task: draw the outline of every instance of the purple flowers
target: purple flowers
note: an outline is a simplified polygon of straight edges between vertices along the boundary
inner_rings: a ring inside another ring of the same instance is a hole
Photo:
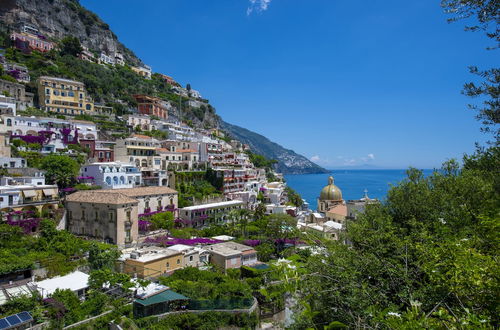
[[[169,246],[179,244],[187,245],[191,246],[198,245],[204,245],[220,243],[222,241],[206,238],[183,239],[179,238],[173,238],[166,236],[162,236],[153,238],[148,238],[144,241],[147,243],[153,243],[165,246]]]
[[[81,176],[77,177],[77,180],[94,180],[94,177],[90,176]]]
[[[61,128],[60,131],[62,135],[63,143],[67,145],[70,144],[78,144],[78,130],[79,129],[75,128],[74,135],[72,139],[71,140],[69,136],[71,133],[71,128]]]
[[[139,220],[138,223],[139,231],[144,232],[148,232],[151,225],[151,223],[149,221],[143,220]]]
[[[11,135],[11,138],[19,138],[23,141],[29,144],[38,144],[43,145],[47,144],[50,140],[51,139],[51,135],[55,133],[49,130],[43,130],[38,132],[38,136],[26,135]]]
[[[40,224],[41,220],[40,218],[31,218],[15,220],[11,219],[8,215],[8,218],[6,222],[8,225],[21,227],[26,235],[27,234],[28,234],[36,231],[38,228]]]
[[[247,240],[246,240],[242,243],[245,245],[253,247],[257,246],[261,244],[261,240],[253,240],[249,239]]]

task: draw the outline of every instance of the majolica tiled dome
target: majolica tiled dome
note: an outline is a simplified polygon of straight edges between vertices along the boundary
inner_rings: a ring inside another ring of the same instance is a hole
[[[332,176],[330,176],[328,180],[328,185],[324,187],[321,191],[320,196],[320,201],[342,201],[342,193],[340,189],[335,185],[334,184],[334,180]]]

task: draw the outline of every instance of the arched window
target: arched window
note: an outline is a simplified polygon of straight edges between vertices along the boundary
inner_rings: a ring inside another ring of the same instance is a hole
[[[119,180],[118,182],[118,177],[116,176],[113,177],[113,182],[114,184],[118,184]]]
[[[123,176],[120,177],[120,182],[121,184],[125,184],[125,177]]]
[[[110,177],[106,177],[106,183],[107,185],[111,185],[111,178]]]
[[[7,126],[12,126],[12,120],[11,119],[7,119],[6,124],[7,122]]]

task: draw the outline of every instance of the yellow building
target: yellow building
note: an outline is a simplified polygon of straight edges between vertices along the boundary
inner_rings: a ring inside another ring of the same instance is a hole
[[[129,257],[124,261],[124,272],[143,279],[147,279],[156,278],[163,275],[172,273],[174,271],[183,267],[183,256],[182,252],[165,248],[155,247],[149,247],[131,252]]]
[[[94,104],[87,92],[83,83],[76,81],[54,77],[42,76],[37,80],[38,88],[39,104],[40,108],[48,112],[53,112],[68,115],[76,115],[88,113],[94,111]]]

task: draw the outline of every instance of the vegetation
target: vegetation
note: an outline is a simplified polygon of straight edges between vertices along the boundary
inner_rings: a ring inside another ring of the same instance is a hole
[[[335,242],[329,245],[327,254],[310,257],[305,267],[311,275],[301,280],[299,295],[303,308],[296,327],[323,327],[336,320],[350,327],[363,324],[370,327],[411,328],[453,328],[460,324],[475,328],[493,327],[498,321],[496,298],[500,294],[498,250],[499,179],[493,177],[497,171],[500,154],[497,147],[486,151],[480,150],[473,156],[464,158],[464,165],[461,169],[453,160],[444,164],[442,171],[425,178],[420,170],[409,169],[407,179],[389,191],[386,204],[370,206],[365,214],[347,226],[346,238],[352,245]]]
[[[195,314],[179,314],[171,315],[160,320],[156,320],[155,318],[142,320],[138,323],[141,329],[170,329],[174,330],[193,329],[216,329],[230,327],[235,327],[243,329],[254,329],[257,325],[257,316],[253,313],[249,315],[244,313],[235,314],[218,312],[205,312],[207,313]]]
[[[160,278],[160,283],[169,287],[174,291],[184,295],[192,299],[205,299],[209,300],[237,298],[251,298],[252,296],[250,287],[246,283],[239,280],[238,274],[239,270],[232,270],[227,274],[214,271],[206,271],[191,267],[178,270],[170,276]]]
[[[181,181],[176,188],[179,193],[178,200],[179,207],[184,207],[193,205],[193,202],[196,201],[202,202],[204,199],[209,198],[221,196],[221,192],[212,184],[209,181],[201,179],[203,180],[197,180],[190,182],[186,180]],[[185,173],[181,172],[180,173],[176,173],[176,175],[185,175]]]
[[[498,127],[500,123],[500,67],[481,70],[475,66],[470,66],[470,72],[477,77],[477,82],[469,82],[464,85],[463,94],[482,101],[482,105],[474,104],[470,104],[469,108],[477,112],[477,118],[484,125],[482,129],[485,132],[492,133],[495,137],[497,141],[500,137],[500,131]],[[498,1],[491,0],[487,1],[479,0],[441,0],[441,5],[450,16],[448,22],[453,22],[461,20],[465,20],[469,23],[465,28],[466,31],[482,31],[494,42],[493,46],[487,49],[497,50],[500,45],[500,31],[499,26],[500,6]]]
[[[80,167],[79,163],[72,158],[68,156],[64,155],[50,154],[42,158],[40,163],[39,168],[45,170],[46,172],[45,176],[48,183],[51,184],[56,184],[60,187],[68,187],[78,174]]]
[[[117,115],[125,114],[127,110],[120,102],[124,101],[130,107],[136,107],[136,102],[132,95],[137,94],[144,94],[158,97],[169,102],[175,107],[182,106],[183,119],[202,121],[206,112],[215,117],[212,107],[196,108],[196,112],[185,104],[190,99],[175,94],[171,91],[171,87],[158,75],[153,75],[152,79],[148,80],[138,75],[127,65],[106,66],[82,60],[74,56],[81,52],[81,47],[77,38],[73,37],[67,37],[60,41],[61,50],[58,52],[54,50],[46,53],[34,51],[29,54],[25,54],[14,48],[10,48],[10,42],[6,41],[0,45],[6,48],[6,59],[15,62],[25,65],[30,70],[31,81],[28,85],[28,90],[37,93],[36,82],[37,78],[44,75],[66,78],[83,82],[91,96],[96,101],[113,107]],[[5,79],[12,80],[11,76],[6,76]]]
[[[60,49],[60,55],[63,56],[65,55],[76,56],[80,55],[83,50],[81,46],[80,42],[77,37],[72,36],[68,36],[66,37],[65,37],[60,41],[58,45]]]
[[[264,168],[267,170],[272,170],[275,163],[276,165],[277,161],[276,160],[268,159],[265,156],[253,153],[250,151],[246,151],[246,152],[249,157],[251,163],[256,167],[260,168]]]
[[[24,234],[21,228],[4,224],[0,224],[0,274],[4,274],[17,271],[34,268],[35,266],[47,268],[49,276],[53,276],[67,273],[73,271],[77,266],[88,262],[83,259],[84,255],[94,248],[90,242],[78,238],[66,231],[57,231],[55,224],[52,220],[45,219],[40,222],[40,232],[38,236],[33,236]],[[102,254],[110,249],[109,245],[99,243],[97,246]],[[94,264],[93,257],[89,257],[89,263]]]
[[[287,185],[286,190],[285,190],[288,196],[289,203],[294,206],[298,207],[302,206],[303,202],[302,198],[295,190],[288,186]]]

